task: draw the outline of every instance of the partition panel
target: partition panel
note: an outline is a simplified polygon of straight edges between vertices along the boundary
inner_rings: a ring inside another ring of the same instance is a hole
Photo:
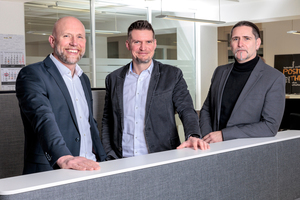
[[[210,150],[205,151],[188,149],[174,150],[100,163],[101,171],[83,172],[72,170],[57,170],[29,175],[4,179],[0,179],[0,200],[5,199],[103,199],[111,200],[118,199],[132,200],[139,199],[207,199],[226,200],[239,199],[272,200],[276,199],[293,200],[300,197],[300,170],[299,163],[300,131],[286,131],[278,133],[277,137],[263,138],[241,139],[212,144]]]

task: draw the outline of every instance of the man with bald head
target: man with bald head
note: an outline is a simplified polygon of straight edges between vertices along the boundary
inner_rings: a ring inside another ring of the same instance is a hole
[[[59,168],[82,170],[97,170],[101,168],[97,162],[105,160],[106,155],[101,143],[96,122],[93,117],[92,110],[92,97],[89,80],[77,63],[81,59],[85,52],[85,47],[86,41],[84,25],[76,18],[68,16],[60,19],[55,23],[52,34],[49,37],[49,42],[54,51],[41,62],[29,65],[23,68],[19,73],[16,84],[16,94],[19,101],[20,110],[24,127],[25,137],[24,167],[23,172],[25,174],[46,171]]]

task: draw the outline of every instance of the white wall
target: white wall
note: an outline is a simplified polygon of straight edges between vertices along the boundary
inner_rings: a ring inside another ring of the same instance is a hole
[[[1,1],[0,1],[0,33],[3,34],[9,34],[24,35],[24,6],[22,2]]]
[[[300,13],[300,0],[258,0],[244,1],[240,0],[241,3],[231,1],[231,3],[224,5],[221,4],[221,17],[222,21],[225,21],[232,24],[242,20],[247,20],[255,22],[260,22],[275,21],[293,18],[297,17],[297,15],[299,19]]]
[[[292,29],[292,22],[293,21],[289,20],[288,21],[272,22],[268,23],[264,23],[262,24],[264,33],[264,57],[266,61],[266,63],[273,67],[274,67],[274,57],[275,55],[286,54],[300,54],[300,35],[290,34],[286,33]],[[300,20],[294,20],[294,29],[300,31]]]

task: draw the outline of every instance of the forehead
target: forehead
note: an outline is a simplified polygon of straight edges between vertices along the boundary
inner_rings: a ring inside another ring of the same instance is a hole
[[[70,19],[72,20],[64,20],[57,24],[56,29],[57,34],[68,34],[85,35],[85,29],[81,22],[77,21],[78,20],[74,20]]]
[[[150,30],[132,30],[131,34],[131,38],[134,40],[152,40],[153,38],[153,32]]]
[[[232,37],[243,36],[254,36],[253,32],[252,31],[252,27],[246,26],[241,26],[234,28],[232,32]]]

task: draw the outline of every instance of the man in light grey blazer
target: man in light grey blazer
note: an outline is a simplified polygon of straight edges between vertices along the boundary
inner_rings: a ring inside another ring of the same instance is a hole
[[[215,71],[212,78],[208,95],[200,112],[200,129],[204,141],[211,143],[240,138],[276,136],[284,112],[285,102],[285,78],[282,73],[266,64],[256,53],[259,48],[261,43],[259,28],[254,24],[247,21],[241,21],[234,26],[231,31],[231,49],[235,57],[235,62],[227,65],[219,66]]]

